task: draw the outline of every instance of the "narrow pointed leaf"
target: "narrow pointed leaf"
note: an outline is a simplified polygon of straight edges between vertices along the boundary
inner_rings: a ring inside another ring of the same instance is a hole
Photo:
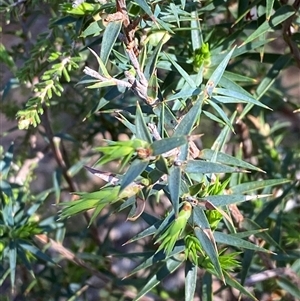
[[[215,231],[214,234],[213,234],[216,241],[217,242],[221,244],[229,245],[241,248],[257,251],[268,253],[272,253],[271,251],[267,250],[247,241],[233,235]]]
[[[264,180],[256,182],[251,182],[240,184],[236,186],[231,187],[231,190],[233,194],[249,193],[250,192],[256,191],[260,189],[263,189],[267,187],[282,185],[283,184],[288,183],[291,181],[287,179],[271,179],[269,180]]]
[[[179,200],[181,181],[181,168],[176,166],[174,166],[169,170],[168,185],[170,194],[173,207],[175,213],[175,217],[177,217],[179,210]]]
[[[235,48],[233,48],[225,57],[215,70],[209,79],[206,85],[206,93],[210,98],[215,88],[219,82],[231,57],[233,52]]]
[[[258,171],[263,172],[261,169],[245,161],[244,161],[232,156],[225,153],[219,152],[217,152],[217,154],[216,161],[219,163],[231,165],[238,167],[244,168],[245,169],[254,170]],[[210,149],[203,149],[200,154],[199,157],[199,158],[207,160],[211,160],[213,156],[215,153],[216,152]]]
[[[161,221],[158,221],[153,225],[147,228],[133,237],[123,244],[124,245],[131,243],[135,241],[139,240],[148,236],[154,235],[159,228],[160,224],[161,226]]]
[[[105,66],[107,64],[103,62],[103,61],[97,54],[93,49],[89,48],[88,48],[95,57],[96,58],[99,65],[99,69],[102,75],[103,74],[106,78],[110,78],[110,76]],[[82,84],[84,81],[79,82]]]
[[[223,110],[214,102],[210,100],[212,99],[208,99],[207,102],[218,114],[229,128],[230,128],[233,133],[234,131],[233,127],[229,119],[224,111],[225,110]]]
[[[240,172],[242,171],[236,168],[224,165],[218,163],[202,161],[203,160],[188,160],[186,165],[183,169],[188,173],[201,173],[205,174],[210,173],[229,173]]]
[[[50,257],[35,246],[25,241],[23,241],[19,243],[19,246],[25,250],[31,253],[36,257],[39,258],[44,261],[47,262],[55,264],[51,257]]]
[[[174,133],[174,137],[175,136],[189,135],[191,132],[195,123],[200,117],[201,110],[202,104],[202,100],[200,99],[196,101],[196,102],[186,115],[183,118],[177,127]]]
[[[190,261],[186,261],[185,270],[185,301],[193,301],[196,288],[197,278],[197,269],[199,268]]]
[[[137,160],[134,160],[126,172],[122,179],[121,183],[120,192],[121,192],[138,177],[147,167],[149,163],[149,161],[136,159]]]
[[[100,57],[103,62],[104,65],[106,65],[108,61],[109,57],[109,56],[121,30],[122,26],[122,21],[116,21],[112,22],[109,22],[104,32],[101,46]]]
[[[226,206],[232,204],[248,201],[255,200],[262,197],[267,197],[271,195],[250,195],[250,196],[231,194],[233,195],[213,195],[207,196],[204,198],[203,199],[207,200],[215,206],[217,207],[222,206]]]
[[[178,255],[168,259],[165,263],[165,265],[159,270],[150,278],[148,282],[138,294],[136,298],[135,297],[133,301],[137,301],[141,299],[141,297],[142,297],[151,290],[157,285],[167,276],[171,274],[179,268],[184,261],[184,256],[180,255]]]
[[[155,253],[151,256],[147,258],[144,262],[139,265],[126,276],[126,278],[131,276],[138,272],[151,266],[158,262],[162,261],[184,251],[185,246],[182,240],[181,242],[177,242],[177,243],[172,252],[168,255],[167,255],[162,251]]]
[[[178,93],[171,95],[166,98],[166,101],[170,101],[180,99],[186,99],[195,96],[199,95],[201,93],[201,89],[198,88],[194,89],[188,88],[190,89],[183,89],[178,92]]]
[[[263,104],[254,98],[239,92],[227,89],[221,88],[216,88],[214,92],[220,94],[227,96],[232,98],[232,101],[239,102],[243,102],[255,105],[268,109],[270,109],[269,107]],[[216,99],[217,100],[222,101],[222,96],[216,96],[218,95],[212,97]]]
[[[175,136],[177,137],[172,137],[154,141],[151,145],[152,151],[153,149],[152,155],[155,156],[156,156],[167,153],[168,152],[188,142],[188,141],[187,137],[183,136]]]
[[[204,229],[202,229],[198,227],[197,226],[194,230],[196,236],[199,240],[202,247],[205,252],[210,259],[213,265],[215,270],[218,277],[223,280],[224,278],[223,274],[218,257],[218,253],[216,248],[215,241],[211,240],[211,239],[204,231]],[[212,231],[209,229],[205,229],[205,230],[210,231]]]
[[[140,107],[139,103],[137,103],[135,123],[135,127],[136,131],[135,130],[136,138],[149,142],[147,143],[152,143],[152,140],[150,135],[149,130],[144,119],[143,114]]]
[[[3,159],[0,162],[0,168],[1,176],[1,180],[6,179],[9,172],[13,157],[14,144],[12,143],[5,154]]]
[[[276,10],[276,11],[272,17],[268,20],[267,20],[261,25],[244,41],[242,45],[244,45],[252,41],[268,31],[273,30],[275,27],[283,22],[294,14],[295,14],[295,10],[289,5],[285,5]]]
[[[228,285],[236,289],[242,293],[244,295],[250,298],[251,300],[258,301],[255,296],[254,296],[242,285],[238,282],[237,281],[234,277],[231,276],[228,272],[224,271],[224,274],[225,280],[227,284]]]
[[[158,58],[161,52],[161,49],[164,43],[166,42],[167,32],[166,32],[164,36],[160,41],[153,52],[149,59],[148,58],[147,63],[145,67],[144,74],[146,79],[149,80],[151,76],[154,72],[156,70]]]
[[[8,254],[9,260],[10,274],[10,278],[12,287],[16,286],[15,285],[16,266],[17,260],[17,248],[16,243],[15,241],[11,241],[9,245],[9,249]]]
[[[195,83],[187,72],[174,60],[173,59],[169,54],[165,53],[166,56],[169,60],[172,63],[179,73],[191,87],[192,88],[196,88],[196,87]]]
[[[193,51],[194,51],[201,48],[203,41],[202,33],[200,23],[197,10],[196,11],[196,7],[195,10],[191,12],[191,29],[192,27],[191,34],[192,47]]]

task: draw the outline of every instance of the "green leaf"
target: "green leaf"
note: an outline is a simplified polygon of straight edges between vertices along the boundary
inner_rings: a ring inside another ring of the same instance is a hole
[[[212,173],[229,173],[240,172],[242,171],[236,168],[224,165],[218,163],[202,161],[203,160],[188,160],[186,165],[184,168],[185,172],[190,173],[201,173],[205,174]]]
[[[208,99],[207,102],[218,114],[229,128],[230,128],[233,133],[234,131],[234,129],[229,119],[223,109],[222,109],[214,102],[210,100],[212,99]]]
[[[156,156],[167,153],[168,152],[188,142],[188,141],[187,137],[183,136],[175,136],[177,137],[172,137],[154,141],[151,145],[152,151],[153,149],[152,155],[155,156]]]
[[[167,259],[165,263],[161,269],[155,272],[153,276],[149,279],[147,283],[141,290],[133,301],[137,301],[141,299],[144,295],[150,291],[157,285],[167,276],[171,274],[179,268],[184,261],[184,255],[180,254],[173,257]]]
[[[85,38],[88,36],[95,36],[99,35],[102,30],[103,30],[99,25],[97,21],[92,22],[82,33],[81,35],[84,39]]]
[[[201,112],[202,104],[202,99],[200,99],[196,101],[196,102],[188,112],[182,119],[176,129],[174,133],[174,136],[178,136],[189,135],[191,132],[196,121],[199,120]]]
[[[147,141],[148,143],[152,143],[152,139],[150,135],[149,130],[144,119],[143,114],[140,107],[139,103],[137,103],[135,121],[135,130],[136,138],[140,139],[141,140]]]
[[[270,251],[265,249],[255,245],[256,244],[251,243],[233,235],[215,231],[214,234],[213,234],[216,241],[217,242],[221,244],[229,245],[241,248],[257,251],[268,253],[273,253]]]
[[[245,94],[240,92],[222,88],[217,88],[213,91],[216,93],[224,95],[231,98],[236,102],[241,102],[250,103],[254,105],[260,106],[264,108],[269,109],[269,107],[268,107],[257,100],[256,99]],[[213,97],[221,102],[222,98],[222,97],[215,95],[217,96],[213,96]]]
[[[134,160],[126,172],[122,179],[121,183],[120,192],[121,192],[138,177],[147,167],[149,163],[149,161],[136,159],[137,160]]]
[[[155,49],[151,55],[147,60],[147,63],[145,67],[144,74],[146,79],[149,80],[154,73],[157,67],[157,64],[158,58],[161,53],[162,46],[163,46],[166,41],[166,39],[168,36],[167,32],[166,32],[163,37],[155,48]]]
[[[270,69],[261,81],[256,90],[256,95],[260,98],[266,93],[273,84],[275,81],[281,70],[283,70],[285,66],[287,66],[291,59],[290,55],[286,54],[287,55],[280,55],[278,59],[273,63]]]
[[[107,64],[109,57],[109,56],[121,30],[122,26],[122,21],[112,21],[114,22],[109,22],[109,23],[105,29],[103,36],[102,42],[101,46],[100,57],[104,64],[105,65]]]
[[[177,217],[179,210],[179,200],[181,181],[181,168],[176,166],[172,166],[169,170],[168,182],[168,186],[172,203],[175,214],[175,218]]]
[[[171,63],[172,63],[179,73],[191,87],[192,88],[196,88],[196,87],[195,83],[187,72],[174,60],[173,59],[168,53],[165,53],[165,55]]]
[[[203,39],[200,22],[199,19],[197,10],[195,7],[195,10],[191,12],[191,35],[192,47],[193,51],[200,49],[203,43]]]
[[[48,262],[54,264],[55,264],[51,257],[50,257],[35,246],[31,244],[24,240],[22,240],[18,245],[23,249],[31,253],[36,257],[46,262]]]
[[[212,195],[206,196],[203,198],[211,203],[215,206],[217,207],[222,206],[224,206],[237,203],[254,200],[258,199],[262,197],[266,197],[270,195],[251,195],[247,196],[243,195],[232,194],[230,195]]]
[[[218,257],[218,254],[215,242],[210,228],[203,228],[195,227],[194,231],[196,236],[199,240],[200,243],[203,249],[207,255],[210,259],[213,265],[217,275],[220,280],[221,278],[224,283],[224,278],[223,274]]]
[[[242,44],[243,45],[244,45],[252,41],[268,31],[274,29],[275,27],[283,22],[294,14],[295,14],[295,11],[292,6],[288,5],[284,5],[277,9],[274,14],[270,19],[271,20],[267,20],[254,31]]]
[[[228,285],[236,289],[242,293],[244,295],[255,301],[260,301],[254,297],[244,286],[237,282],[237,280],[231,276],[228,272],[224,271],[224,274],[225,280],[227,284]]]
[[[123,244],[124,245],[128,244],[141,239],[149,236],[154,235],[159,228],[162,222],[161,219],[154,224],[144,230],[133,237]]]
[[[217,86],[220,80],[231,57],[235,48],[233,48],[225,57],[222,61],[214,71],[212,75],[210,77],[206,85],[205,91],[208,96],[211,97],[213,92],[214,92],[215,87]]]
[[[185,301],[193,301],[196,288],[197,278],[197,273],[198,267],[191,262],[190,261],[186,261],[185,270]]]
[[[287,179],[269,179],[271,180],[266,180],[251,182],[244,183],[231,187],[231,190],[233,194],[249,193],[250,192],[256,191],[260,189],[263,189],[267,187],[282,185],[283,184],[288,183],[291,181]]]
[[[299,287],[296,286],[293,282],[286,278],[282,277],[280,277],[277,281],[278,286],[283,289],[283,290],[287,292],[297,299],[300,300],[300,292]]]
[[[172,95],[172,94],[166,98],[166,101],[170,101],[180,99],[186,99],[194,96],[198,96],[201,92],[201,89],[197,88],[196,89],[186,88],[188,89],[183,89],[181,90],[177,93]]]
[[[8,256],[9,258],[10,276],[11,284],[13,288],[15,285],[16,266],[17,260],[17,245],[15,241],[11,240],[9,244]]]
[[[6,179],[8,175],[12,163],[14,147],[14,143],[11,143],[11,144],[4,156],[4,158],[0,161],[0,165],[1,179],[2,180]]]
[[[223,164],[231,165],[243,168],[245,169],[254,170],[258,171],[263,172],[261,169],[249,163],[232,156],[229,155],[225,153],[220,152],[216,152],[210,149],[203,149],[200,154],[199,158],[210,161],[216,153],[216,161]]]
[[[176,246],[175,246],[173,250],[170,254],[166,256],[164,252],[162,251],[155,253],[148,257],[145,261],[140,264],[129,273],[125,278],[127,278],[137,273],[138,272],[151,266],[158,262],[159,262],[171,257],[184,251],[185,246],[184,245],[181,241],[181,243],[178,242]]]

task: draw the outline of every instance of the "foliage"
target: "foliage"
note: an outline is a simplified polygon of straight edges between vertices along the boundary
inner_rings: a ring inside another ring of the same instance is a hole
[[[259,300],[276,291],[285,300],[299,300],[299,232],[299,192],[300,144],[292,138],[291,124],[280,120],[274,122],[274,111],[281,107],[290,108],[297,114],[297,105],[287,98],[285,89],[277,87],[280,72],[293,65],[300,65],[299,34],[290,32],[292,28],[299,28],[299,0],[289,5],[282,1],[200,1],[72,1],[4,1],[0,7],[5,23],[20,24],[21,30],[13,34],[23,42],[10,48],[0,44],[1,60],[10,76],[3,88],[1,110],[6,118],[18,120],[18,126],[1,134],[8,140],[13,132],[20,134],[15,144],[3,146],[1,156],[1,194],[0,243],[2,296],[12,300],[22,297],[26,300],[94,300],[101,296],[101,300],[192,300],[196,297],[212,301],[214,294],[235,301],[234,287],[244,299]],[[38,24],[29,26],[37,17],[42,18],[46,31],[33,38],[32,33]],[[36,172],[46,167],[45,174],[51,174],[50,185],[41,185]],[[284,54],[271,46],[277,36],[285,41]],[[27,100],[23,103],[14,99],[15,91],[26,94]],[[176,281],[175,272],[184,270],[185,279]],[[134,231],[129,235],[121,229],[128,224]],[[121,260],[129,260],[132,269],[125,268]],[[112,235],[115,230],[121,233],[119,241]],[[51,159],[56,162],[57,167],[51,170]],[[171,290],[167,283],[166,278],[173,282]],[[24,87],[31,88],[30,97]],[[213,292],[216,282],[220,288]]]

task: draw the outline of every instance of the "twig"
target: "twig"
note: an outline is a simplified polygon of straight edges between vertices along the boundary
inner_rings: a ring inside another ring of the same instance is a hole
[[[67,183],[69,187],[69,191],[72,192],[78,191],[78,188],[76,184],[71,177],[68,172],[68,167],[65,162],[64,158],[61,151],[60,150],[58,142],[56,137],[54,137],[54,136],[49,119],[47,107],[44,104],[44,113],[42,117],[43,123],[45,129],[46,135],[49,141],[50,147],[53,153],[55,159],[59,167],[61,168],[63,176]],[[91,234],[93,238],[98,245],[101,244],[100,235],[99,235],[97,227],[91,223],[90,227],[91,231]],[[90,217],[87,212],[84,212],[84,217],[87,223],[90,224]]]
[[[69,261],[83,268],[89,272],[94,276],[101,280],[105,286],[109,286],[113,282],[112,278],[102,272],[99,271],[95,268],[91,266],[82,259],[78,258],[73,252],[66,248],[61,244],[57,242],[43,234],[38,234],[40,235],[35,235],[35,239],[40,243],[44,245],[49,245],[53,250],[61,255],[64,259]],[[136,297],[136,294],[125,287],[118,287],[123,293],[123,295],[132,298],[132,299]],[[79,291],[86,290],[89,286],[93,286],[92,281],[87,280],[86,285]],[[140,299],[142,301],[153,301],[153,299],[145,296]]]
[[[291,38],[291,29],[292,23],[296,16],[296,14],[299,10],[300,6],[300,0],[295,0],[292,6],[295,10],[295,14],[294,14],[286,20],[284,21],[282,30],[283,32],[283,38],[289,47],[292,54],[293,55],[298,67],[300,68],[300,51],[296,42],[294,42]]]

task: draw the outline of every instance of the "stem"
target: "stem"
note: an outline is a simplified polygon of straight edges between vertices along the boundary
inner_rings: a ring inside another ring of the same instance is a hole
[[[42,117],[42,122],[44,126],[46,135],[47,139],[48,138],[51,150],[58,165],[62,171],[62,174],[67,183],[70,192],[78,191],[78,186],[68,172],[68,167],[66,163],[67,160],[66,156],[66,152],[62,153],[59,146],[57,139],[54,135],[51,126],[47,107],[43,105],[44,113]],[[100,236],[98,232],[98,228],[93,224],[90,225],[91,234],[95,242],[99,245],[101,244]],[[87,223],[90,224],[90,217],[86,211],[84,217]]]

